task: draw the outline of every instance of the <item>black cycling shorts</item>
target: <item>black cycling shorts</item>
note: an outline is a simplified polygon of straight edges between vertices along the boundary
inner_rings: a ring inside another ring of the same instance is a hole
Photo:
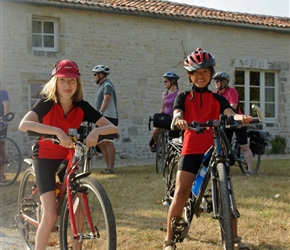
[[[225,129],[225,134],[226,132],[227,137],[229,140],[230,142],[232,139],[233,133],[235,133],[237,141],[239,145],[243,145],[248,144],[247,127],[240,127],[242,128],[232,129]]]
[[[112,118],[103,116],[106,118],[106,119],[110,121],[113,125],[118,126],[118,119],[116,118]]]
[[[181,170],[186,171],[192,173],[196,175],[198,171],[203,158],[203,154],[191,154],[187,155],[181,156],[178,164],[178,170]]]
[[[34,159],[33,162],[35,169],[36,182],[38,189],[39,195],[41,195],[47,192],[55,190],[56,176],[56,172],[59,166],[63,160],[45,159]],[[62,182],[65,172],[65,167],[61,173],[59,173],[59,178]]]

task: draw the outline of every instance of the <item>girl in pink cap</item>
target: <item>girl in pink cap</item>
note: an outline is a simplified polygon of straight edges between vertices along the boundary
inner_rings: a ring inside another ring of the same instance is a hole
[[[43,204],[42,218],[36,233],[35,249],[40,250],[45,250],[49,239],[50,233],[54,226],[57,218],[55,184],[55,174],[58,167],[62,161],[67,156],[69,148],[73,146],[71,139],[67,134],[69,128],[73,128],[78,129],[83,121],[92,122],[98,126],[89,133],[86,139],[86,146],[91,147],[97,144],[99,135],[118,133],[118,128],[106,119],[87,102],[83,100],[83,93],[79,70],[77,64],[70,60],[61,60],[55,64],[52,73],[52,77],[45,85],[41,92],[42,97],[24,117],[20,123],[19,128],[22,132],[31,131],[46,134],[56,135],[60,141],[60,145],[54,144],[48,140],[47,141],[39,140],[33,146],[33,162],[35,169],[36,180],[39,191],[41,203]],[[62,178],[64,173],[60,173]]]

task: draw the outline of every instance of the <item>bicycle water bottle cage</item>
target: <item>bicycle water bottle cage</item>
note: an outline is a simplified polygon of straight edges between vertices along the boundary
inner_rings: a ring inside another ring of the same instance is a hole
[[[189,226],[182,217],[174,217],[171,222],[171,226],[173,233],[173,242],[183,242],[184,238],[187,236],[189,228]]]

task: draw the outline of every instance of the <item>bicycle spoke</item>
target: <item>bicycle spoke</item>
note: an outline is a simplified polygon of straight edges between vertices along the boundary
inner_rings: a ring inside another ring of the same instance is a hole
[[[10,185],[15,182],[19,175],[21,169],[22,159],[20,151],[17,145],[12,139],[6,137],[2,138],[1,136],[0,141],[0,162],[1,166],[4,166],[4,174],[5,172],[6,181],[2,181],[1,180],[0,185]]]
[[[61,245],[62,249],[100,249],[104,250],[106,249],[111,250],[116,249],[116,229],[114,216],[110,202],[104,190],[99,183],[92,179],[89,178],[79,179],[79,186],[76,191],[78,192],[74,196],[74,217],[78,234],[79,240],[72,234],[73,230],[70,221],[69,221],[68,204],[64,204],[61,216]],[[85,202],[87,196],[88,200],[88,207],[86,210]],[[88,211],[91,217],[91,221],[88,216]],[[94,232],[90,229],[92,224]],[[76,202],[77,198],[80,201]]]

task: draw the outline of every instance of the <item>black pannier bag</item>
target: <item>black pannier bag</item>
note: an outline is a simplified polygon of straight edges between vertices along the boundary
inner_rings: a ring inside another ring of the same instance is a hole
[[[161,113],[156,113],[155,115],[154,113],[153,120],[153,125],[154,127],[163,128],[169,130],[170,130],[170,126],[171,124],[172,118],[169,114]]]
[[[265,151],[267,144],[267,132],[263,131],[259,131],[255,130],[257,131],[251,131],[249,132],[250,142],[250,148],[253,154],[262,155],[266,152]]]

